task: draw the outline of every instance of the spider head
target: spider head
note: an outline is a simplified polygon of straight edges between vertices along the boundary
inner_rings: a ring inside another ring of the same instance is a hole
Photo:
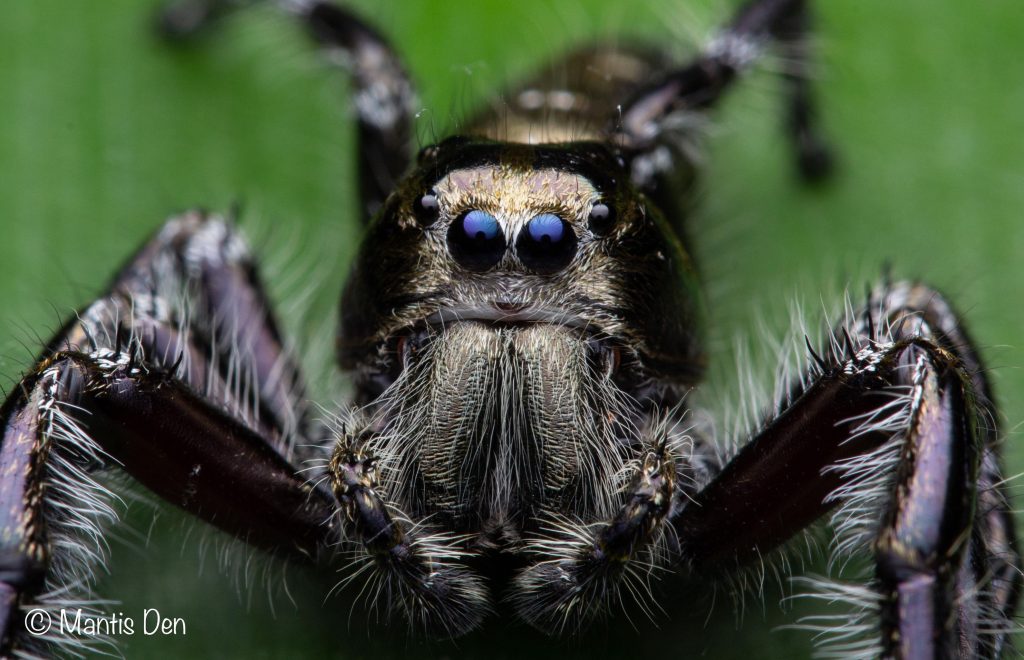
[[[424,340],[423,335],[456,321],[474,320],[497,328],[513,324],[544,324],[563,327],[586,337],[597,350],[612,354],[614,365],[632,365],[632,381],[683,384],[695,383],[701,372],[700,304],[694,267],[679,238],[647,199],[631,185],[625,163],[606,145],[590,142],[543,145],[511,144],[454,137],[421,151],[417,165],[388,200],[369,228],[343,297],[338,347],[342,367],[360,372],[366,400],[388,385],[403,367],[404,353]]]

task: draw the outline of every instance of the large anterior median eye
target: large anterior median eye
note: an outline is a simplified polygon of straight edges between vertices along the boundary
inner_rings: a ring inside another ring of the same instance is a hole
[[[516,251],[521,262],[528,268],[540,274],[550,274],[565,268],[574,257],[577,243],[576,235],[568,222],[554,214],[540,214],[531,219],[520,233],[516,245]]]
[[[496,218],[491,214],[478,210],[472,210],[457,218],[451,225],[448,232],[448,242],[450,251],[457,262],[467,269],[481,271],[491,268],[501,260],[506,250],[506,239]]]

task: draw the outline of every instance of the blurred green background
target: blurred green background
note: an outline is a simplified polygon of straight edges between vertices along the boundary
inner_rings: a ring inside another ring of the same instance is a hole
[[[116,267],[170,212],[198,204],[219,210],[244,201],[243,224],[279,274],[270,285],[285,310],[296,293],[311,293],[314,324],[303,327],[290,312],[286,322],[296,334],[321,336],[357,239],[351,133],[344,76],[319,64],[296,25],[265,9],[237,15],[211,40],[177,51],[156,40],[148,28],[154,3],[133,1],[0,0],[0,369],[9,385],[66,313],[98,294]],[[694,224],[713,306],[712,345],[720,384],[734,372],[734,338],[756,333],[761,318],[778,330],[794,297],[815,309],[848,284],[856,293],[889,262],[897,276],[923,278],[947,292],[965,316],[989,363],[1003,412],[1008,473],[1024,471],[1024,450],[1016,431],[1024,415],[1024,264],[1024,41],[1024,10],[1016,0],[959,3],[830,0],[818,3],[819,86],[825,123],[840,153],[841,169],[832,183],[814,191],[796,185],[779,131],[778,84],[770,75],[756,74],[723,107],[711,137],[702,211]],[[769,630],[808,610],[778,614],[779,591],[769,587],[763,603],[751,598],[739,627],[728,598],[719,593],[711,622],[704,628],[712,597],[672,594],[658,628],[621,617],[578,642],[548,641],[515,624],[498,622],[455,645],[407,642],[399,632],[367,627],[345,602],[322,599],[336,576],[289,569],[291,600],[279,592],[268,598],[255,569],[250,590],[222,574],[215,550],[197,551],[202,531],[169,510],[154,522],[146,507],[134,507],[134,532],[120,532],[99,592],[124,604],[115,609],[139,620],[144,606],[187,620],[187,637],[122,639],[128,657],[347,657],[596,657],[659,652],[716,658],[803,657],[811,651],[805,634]],[[731,11],[727,2],[618,1],[418,2],[354,1],[392,39],[421,85],[424,109],[417,129],[428,141],[490,91],[573,43],[611,35],[664,44],[683,56]],[[320,392],[324,403],[343,398],[342,392]]]

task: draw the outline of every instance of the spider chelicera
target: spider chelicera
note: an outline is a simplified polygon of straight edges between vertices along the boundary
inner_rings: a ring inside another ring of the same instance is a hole
[[[685,195],[695,174],[682,118],[707,111],[762,50],[803,36],[803,2],[762,0],[747,5],[695,63],[669,62],[652,52],[588,51],[508,95],[506,104],[467,122],[456,136],[422,150],[413,163],[408,151],[415,98],[399,63],[376,32],[341,8],[292,2],[325,49],[344,52],[352,68],[360,130],[361,191],[370,228],[343,302],[337,353],[358,387],[356,399],[325,431],[308,410],[297,368],[285,352],[244,243],[230,224],[197,211],[174,218],[119,273],[110,291],[65,326],[5,405],[6,588],[8,645],[28,643],[17,615],[87,572],[96,504],[89,471],[113,459],[156,494],[260,548],[301,560],[355,562],[390,592],[390,605],[416,625],[452,637],[483,624],[492,607],[503,607],[545,631],[574,633],[609,609],[654,564],[687,573],[741,570],[831,510],[839,533],[839,552],[871,546],[878,567],[855,591],[875,644],[891,653],[921,658],[939,649],[996,654],[1017,597],[1013,527],[1001,496],[988,391],[977,356],[942,297],[920,284],[886,283],[838,327],[777,403],[777,410],[736,455],[723,456],[708,428],[685,415],[703,368],[700,295],[685,244]],[[806,79],[792,70],[791,128],[801,170],[808,178],[823,174],[828,160],[815,135]],[[319,457],[312,445],[327,446],[331,458],[311,480],[296,467]],[[191,16],[179,10],[168,27],[184,31]]]

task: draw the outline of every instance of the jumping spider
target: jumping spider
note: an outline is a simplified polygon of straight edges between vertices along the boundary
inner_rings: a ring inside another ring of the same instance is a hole
[[[865,606],[854,615],[869,633],[862,651],[910,657],[998,655],[1012,617],[1019,585],[1013,526],[1003,494],[989,389],[977,354],[942,297],[921,284],[887,283],[872,291],[863,308],[840,323],[823,346],[807,346],[813,359],[742,448],[726,457],[692,402],[704,365],[701,300],[684,226],[696,168],[685,118],[703,115],[763,50],[801,39],[807,25],[803,1],[755,0],[744,7],[696,61],[678,64],[653,51],[599,48],[574,54],[459,127],[458,134],[410,154],[415,95],[400,63],[377,32],[343,9],[320,3],[288,2],[326,51],[344,55],[353,77],[367,235],[342,301],[338,356],[356,384],[356,400],[325,428],[307,402],[298,368],[286,352],[244,242],[229,222],[197,211],[172,218],[117,275],[109,292],[68,322],[5,404],[3,440],[5,651],[32,650],[22,614],[89,575],[103,510],[91,471],[115,463],[159,496],[257,547],[302,562],[356,561],[388,591],[394,610],[434,634],[456,636],[480,625],[497,606],[548,632],[572,634],[606,612],[656,564],[687,574],[743,570],[831,511],[839,554],[867,551],[876,566],[863,584],[847,587]],[[812,178],[826,173],[827,155],[815,134],[808,86],[797,65],[791,72],[790,125],[802,174]],[[169,12],[166,27],[178,33],[197,29],[221,7],[189,3]]]

